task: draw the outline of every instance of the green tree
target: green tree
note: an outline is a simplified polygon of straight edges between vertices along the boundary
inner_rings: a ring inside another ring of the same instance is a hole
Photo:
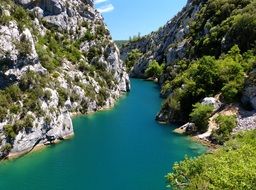
[[[128,72],[131,71],[131,70],[134,66],[135,65],[137,64],[139,60],[142,56],[143,54],[137,49],[133,49],[132,51],[128,53],[128,56],[126,60],[125,59],[125,64],[127,68]]]
[[[169,182],[169,186],[173,189],[195,190],[202,189],[227,189],[248,190],[255,189],[256,185],[255,175],[256,173],[256,140],[255,142],[256,134],[256,130],[252,130],[254,131],[250,131],[239,133],[222,147],[210,154],[205,154],[196,158],[187,158],[179,163],[174,164],[172,172],[167,175],[166,178]]]
[[[219,144],[223,145],[224,143],[224,142],[228,141],[231,135],[231,133],[233,130],[237,125],[236,116],[229,116],[221,115],[216,118],[216,122],[218,127],[218,129],[214,131],[213,132],[211,136],[212,141]]]
[[[162,75],[164,67],[163,63],[162,65],[158,65],[160,64],[155,60],[151,61],[150,62],[147,69],[145,71],[146,76],[149,77],[158,78]]]
[[[209,105],[205,105],[200,103],[196,103],[196,104],[192,106],[194,107],[192,113],[190,114],[191,120],[197,126],[198,130],[198,131],[203,132],[207,131],[208,127],[208,121],[210,117],[212,112],[213,112],[213,106]]]

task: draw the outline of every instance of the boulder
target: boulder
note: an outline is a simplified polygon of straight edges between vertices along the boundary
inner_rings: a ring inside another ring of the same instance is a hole
[[[173,131],[180,134],[191,134],[197,131],[197,129],[194,123],[187,123],[178,128]]]
[[[45,15],[57,15],[64,11],[64,6],[63,4],[64,2],[60,0],[41,0],[40,2],[40,6],[44,11]]]
[[[248,79],[246,81],[245,87],[243,92],[241,100],[243,104],[247,107],[249,107],[256,110],[256,69],[254,69],[249,75]]]
[[[219,100],[213,97],[206,97],[206,99],[205,97],[201,103],[204,105],[212,105],[214,107],[214,111],[218,110],[221,106],[222,104]]]

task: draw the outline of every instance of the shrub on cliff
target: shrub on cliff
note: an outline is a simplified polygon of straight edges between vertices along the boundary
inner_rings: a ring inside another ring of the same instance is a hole
[[[125,59],[125,64],[127,68],[128,71],[132,71],[131,70],[134,66],[134,64],[135,66],[140,58],[141,58],[142,54],[138,49],[136,49],[132,50],[132,51],[128,53],[128,56],[126,60]]]
[[[4,133],[7,138],[7,142],[11,143],[15,138],[17,134],[16,133],[15,128],[11,125],[5,125],[3,128]]]
[[[145,73],[147,77],[159,78],[162,74],[163,73],[164,65],[159,65],[159,63],[155,60],[154,60],[150,62],[147,69],[146,69]]]

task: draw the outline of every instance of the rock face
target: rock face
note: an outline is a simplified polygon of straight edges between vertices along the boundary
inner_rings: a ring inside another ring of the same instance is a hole
[[[241,50],[241,55],[248,50],[254,50],[254,46],[250,46],[255,43],[255,36],[253,31],[247,32],[249,34],[248,39],[241,40],[244,33],[240,23],[230,22],[237,16],[246,17],[250,15],[249,10],[254,10],[253,0],[244,2],[240,1],[232,2],[219,1],[195,0],[188,0],[186,5],[177,15],[156,31],[148,35],[131,39],[128,43],[123,45],[121,49],[121,58],[133,67],[130,74],[131,77],[140,78],[146,78],[145,71],[148,67],[150,61],[155,60],[164,66],[162,74],[158,79],[161,89],[161,96],[166,98],[159,112],[156,117],[157,121],[168,123],[177,123],[182,125],[190,120],[190,113],[192,112],[194,103],[200,103],[214,106],[214,112],[220,112],[224,105],[216,99],[212,97],[203,98],[206,96],[215,96],[229,104],[229,102],[225,99],[224,86],[221,91],[218,86],[218,81],[211,86],[205,81],[206,77],[202,76],[204,72],[195,68],[200,67],[202,63],[194,64],[199,60],[211,56],[220,61],[224,55],[230,55],[232,48],[239,47],[239,53]],[[256,110],[256,71],[254,70],[250,75],[246,82],[242,98],[242,103],[248,108],[252,110]],[[131,63],[129,59],[134,56],[133,52],[138,52],[143,55],[136,59],[136,63]],[[247,124],[252,128],[254,120],[250,118],[249,121],[245,119],[241,119],[241,123]],[[228,14],[224,7],[230,9]],[[241,89],[235,89],[239,92],[238,97]],[[224,16],[218,16],[222,12]],[[195,77],[192,74],[196,72]],[[227,91],[231,94],[234,92]],[[198,82],[195,81],[198,77]],[[243,16],[239,13],[245,14]]]
[[[218,110],[221,106],[222,104],[220,101],[213,97],[207,97],[203,99],[201,103],[204,105],[210,105],[214,107],[214,111]]]
[[[242,98],[242,100],[241,100],[244,105],[251,108],[256,110],[256,69],[254,69],[249,75],[249,77],[246,82],[245,87]]]
[[[10,155],[29,152],[38,144],[47,144],[70,137],[74,133],[71,118],[71,113],[86,113],[113,106],[116,99],[120,97],[122,93],[130,91],[130,84],[129,79],[119,55],[119,50],[113,42],[100,14],[94,9],[93,0],[14,0],[9,2],[0,1],[0,90],[0,159]]]
[[[166,63],[166,65],[174,64],[178,60],[183,58],[186,56],[186,52],[191,41],[185,37],[189,32],[189,23],[195,18],[196,14],[200,9],[201,4],[205,1],[188,1],[187,4],[174,18],[167,22],[167,24],[162,27],[157,31],[152,33],[137,40],[129,43],[121,49],[121,57],[124,61],[127,57],[129,52],[134,49],[139,49],[143,54],[143,56],[135,66],[129,75],[132,77],[144,78],[145,76],[144,72],[148,65],[151,60],[154,59],[160,63]]]

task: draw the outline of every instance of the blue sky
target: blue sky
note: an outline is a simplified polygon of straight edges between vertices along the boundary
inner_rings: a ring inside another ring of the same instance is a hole
[[[185,4],[186,4],[187,0],[151,0],[95,0],[95,5],[98,10],[102,13],[106,23],[111,32],[111,34],[114,40],[120,40],[129,39],[130,36],[136,35],[140,32],[143,36],[144,35],[156,30],[161,26],[162,26],[179,11],[180,11]]]

